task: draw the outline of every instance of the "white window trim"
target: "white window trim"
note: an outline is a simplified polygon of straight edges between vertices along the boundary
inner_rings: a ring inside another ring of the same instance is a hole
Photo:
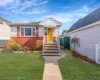
[[[36,27],[25,27],[20,27],[20,37],[36,37]],[[28,36],[25,35],[25,28],[31,28],[32,30],[31,35],[32,33],[32,35]],[[24,28],[24,36],[21,36],[21,28]],[[33,33],[33,28],[35,28],[35,36],[33,36]]]

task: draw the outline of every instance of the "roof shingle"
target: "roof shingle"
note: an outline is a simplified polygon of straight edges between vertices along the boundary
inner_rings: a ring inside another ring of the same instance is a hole
[[[74,23],[68,31],[69,32],[70,32],[77,29],[81,28],[88,25],[98,21],[100,20],[100,7],[94,11],[83,18],[78,20],[75,24]]]

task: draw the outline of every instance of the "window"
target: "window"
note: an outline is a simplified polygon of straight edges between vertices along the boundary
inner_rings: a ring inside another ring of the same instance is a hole
[[[11,36],[17,36],[17,27],[13,26],[11,28]]]
[[[33,30],[33,36],[35,36],[36,32],[34,27]]]
[[[25,36],[31,36],[32,34],[32,29],[30,28],[25,28]]]
[[[21,36],[24,36],[24,28],[21,28]]]
[[[32,27],[28,28],[24,27],[22,28],[21,29],[21,36],[36,36],[36,28],[34,26],[34,28]]]

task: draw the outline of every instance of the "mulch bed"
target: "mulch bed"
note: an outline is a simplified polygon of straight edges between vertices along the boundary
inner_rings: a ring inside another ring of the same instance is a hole
[[[92,60],[86,56],[75,52],[74,50],[73,52],[73,56],[74,56],[83,60],[85,60],[92,63],[97,63],[93,60]]]

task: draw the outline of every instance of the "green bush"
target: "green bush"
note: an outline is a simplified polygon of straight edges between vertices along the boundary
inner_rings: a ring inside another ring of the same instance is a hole
[[[10,52],[17,51],[24,51],[24,48],[20,45],[18,44],[14,41],[11,40],[7,42],[9,43],[6,45],[6,49],[5,50]]]

